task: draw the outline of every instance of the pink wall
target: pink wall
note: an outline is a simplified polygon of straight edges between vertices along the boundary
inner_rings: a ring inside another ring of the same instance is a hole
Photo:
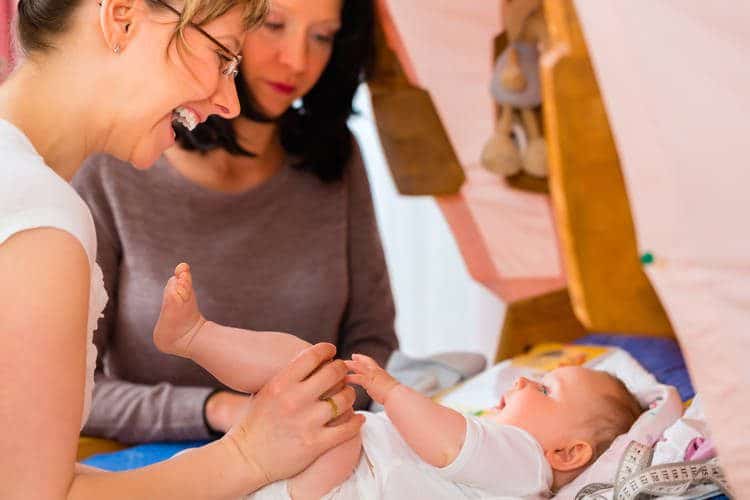
[[[750,414],[750,279],[750,211],[748,153],[748,118],[750,114],[750,66],[746,55],[750,52],[750,3],[695,0],[604,2],[597,0],[576,0],[576,5],[598,77],[623,166],[641,251],[653,253],[656,262],[645,268],[668,313],[684,351],[693,382],[701,396],[720,458],[737,498],[750,498],[750,436],[747,431]]]
[[[9,70],[11,62],[10,37],[10,24],[12,13],[15,9],[15,0],[0,0],[0,81],[2,81]]]

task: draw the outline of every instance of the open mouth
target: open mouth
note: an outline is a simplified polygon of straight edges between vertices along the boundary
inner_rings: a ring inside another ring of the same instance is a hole
[[[506,405],[506,401],[505,396],[504,394],[503,396],[501,396],[499,403],[496,408],[499,410],[503,410]]]
[[[200,122],[200,117],[196,113],[189,109],[182,106],[179,106],[173,110],[172,115],[172,121],[182,126],[191,132]]]

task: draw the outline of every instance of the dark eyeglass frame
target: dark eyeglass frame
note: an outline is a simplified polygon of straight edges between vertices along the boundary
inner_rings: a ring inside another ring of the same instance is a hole
[[[198,25],[189,21],[189,25],[195,29],[224,51],[226,53],[224,54],[219,53],[219,55],[227,64],[222,66],[221,73],[224,76],[233,80],[237,75],[239,66],[242,60],[242,56],[235,53],[211,35]],[[153,0],[155,1],[180,17],[182,17],[182,13],[167,3],[163,0]]]

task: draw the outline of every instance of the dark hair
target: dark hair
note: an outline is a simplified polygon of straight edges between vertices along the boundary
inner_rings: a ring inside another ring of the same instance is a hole
[[[16,22],[17,38],[21,49],[26,52],[47,50],[52,47],[48,37],[66,31],[73,11],[78,7],[80,0],[37,1],[33,0],[19,0],[17,4],[18,13]]]
[[[601,395],[606,410],[597,412],[592,418],[590,423],[594,428],[594,451],[591,461],[592,463],[609,448],[613,441],[620,435],[628,432],[643,411],[637,398],[630,391],[622,380],[608,372],[601,372],[609,378],[613,385],[614,390]]]
[[[359,84],[369,76],[374,52],[374,16],[372,0],[344,0],[341,15],[341,28],[334,39],[331,57],[320,78],[313,87],[302,99],[300,107],[292,106],[277,119],[282,147],[289,154],[297,159],[293,167],[311,172],[323,181],[334,181],[340,179],[353,151],[352,137],[347,125],[347,120],[353,112],[352,101]],[[221,147],[233,155],[256,156],[253,152],[247,151],[238,144],[231,121],[218,116],[211,116],[205,123],[198,126],[191,132],[180,126],[176,126],[179,144],[185,149],[205,152]],[[255,121],[267,122],[272,121],[261,112],[250,94],[240,72],[236,81],[242,116]]]
[[[20,47],[25,53],[48,50],[53,47],[51,37],[63,33],[67,30],[72,14],[79,5],[82,0],[18,0],[18,12],[16,28]],[[175,36],[180,34],[190,23],[204,24],[223,15],[232,8],[239,5],[243,8],[242,18],[246,28],[251,29],[263,20],[269,8],[268,0],[195,0],[184,0],[182,14],[175,30]],[[163,8],[161,1],[155,0],[145,0],[153,8]]]

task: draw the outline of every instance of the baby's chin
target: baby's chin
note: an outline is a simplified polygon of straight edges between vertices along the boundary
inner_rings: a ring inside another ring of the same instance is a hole
[[[488,409],[482,412],[481,417],[488,419],[498,424],[509,425],[514,425],[510,418],[508,418],[508,415],[504,415],[503,411],[497,407]]]

